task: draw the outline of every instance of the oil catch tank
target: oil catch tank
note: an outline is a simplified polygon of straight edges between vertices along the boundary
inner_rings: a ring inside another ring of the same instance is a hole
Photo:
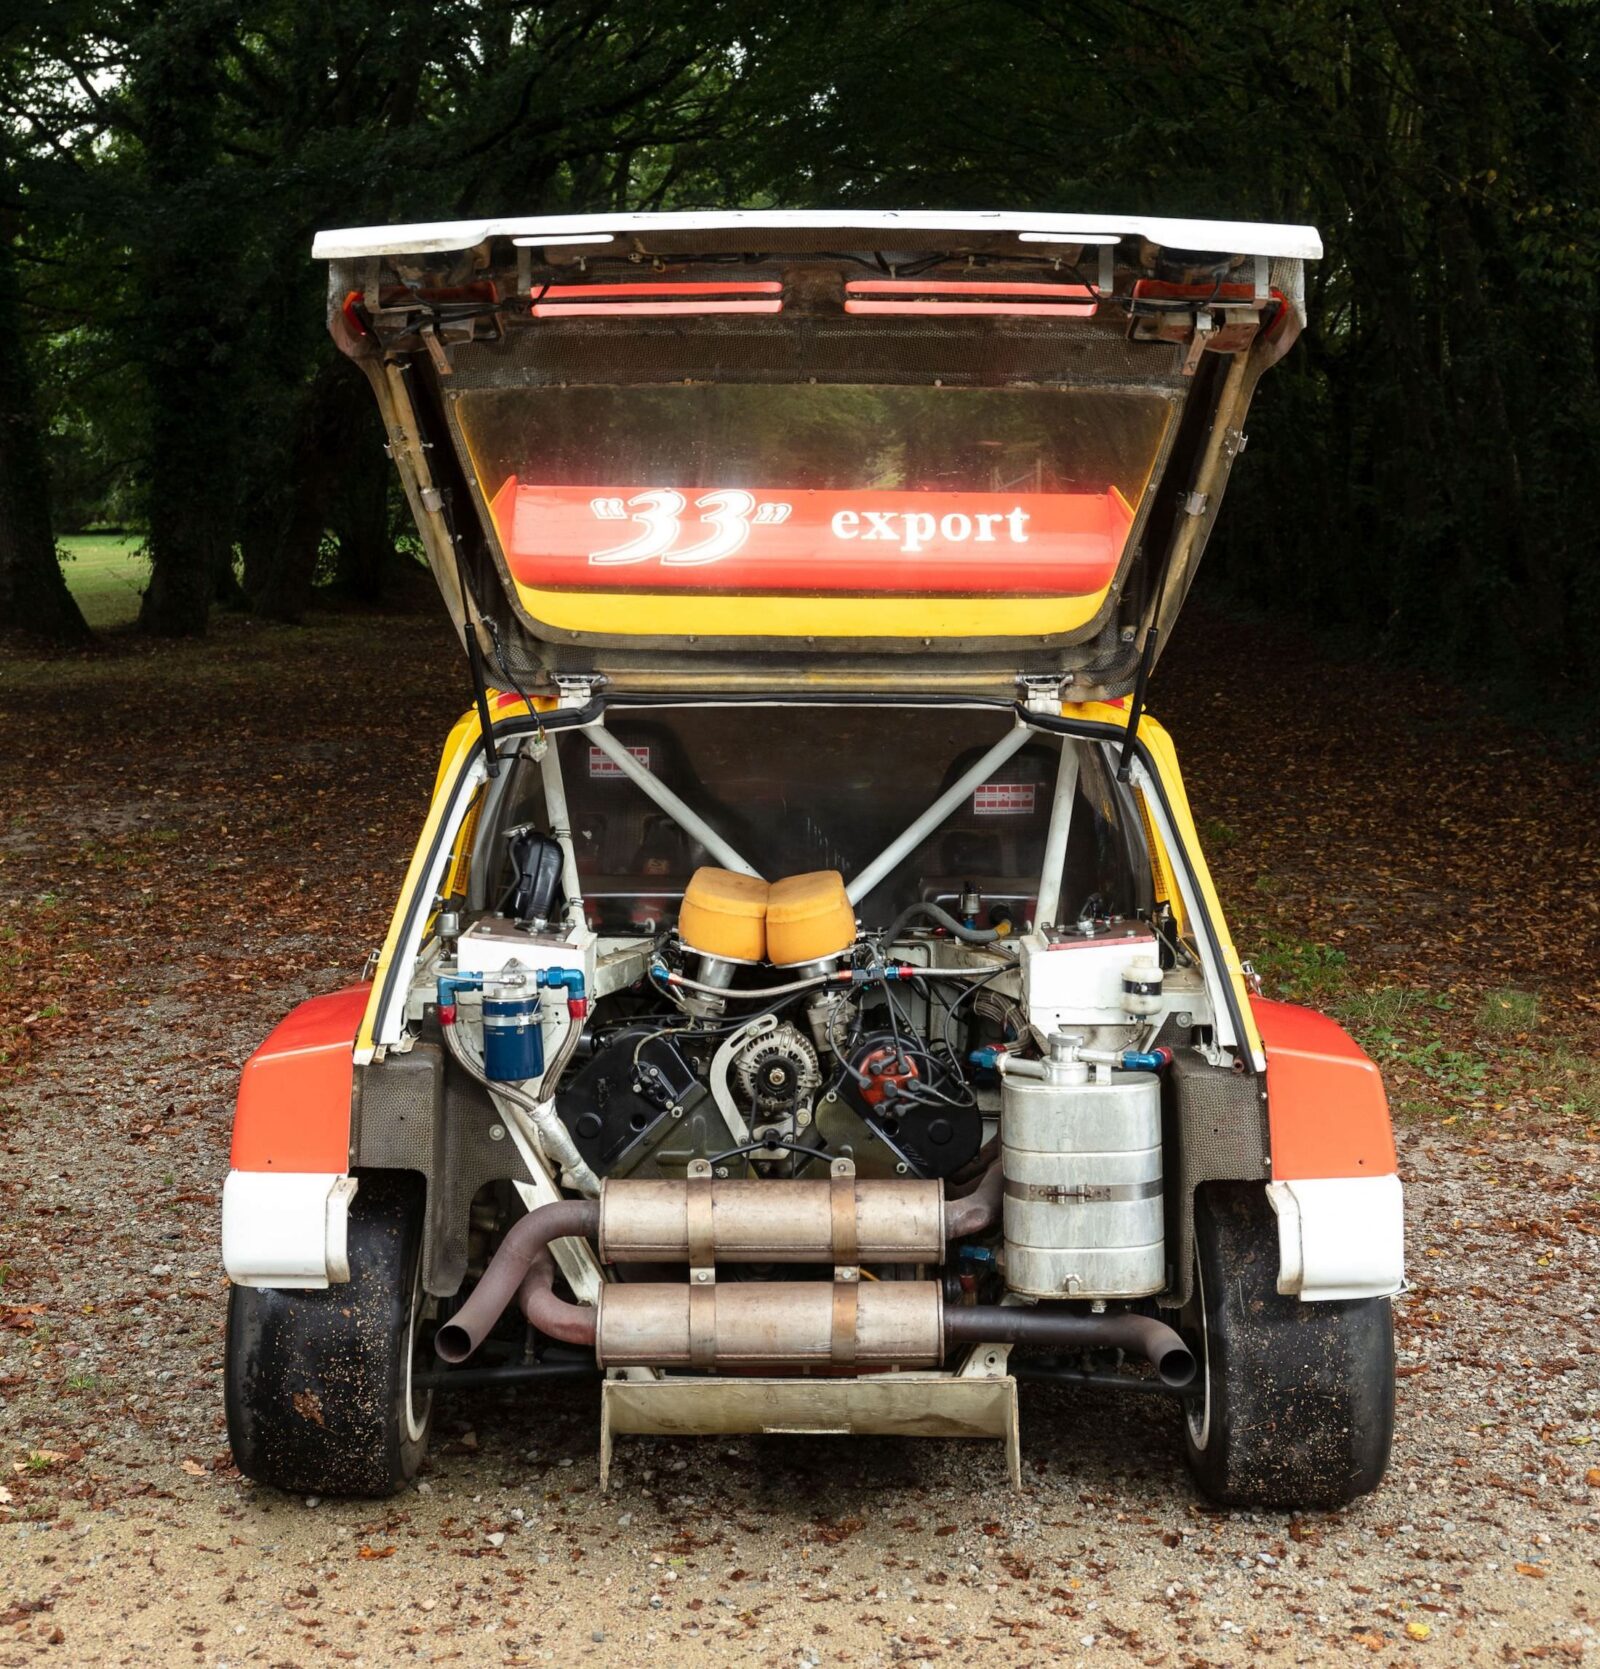
[[[1007,1286],[1017,1293],[1042,1298],[1133,1298],[1157,1292],[1165,1285],[1161,1127],[1159,1081],[1153,1073],[1091,1069],[1058,1035],[1045,1062],[1009,1061],[1004,1075],[1001,1125]]]

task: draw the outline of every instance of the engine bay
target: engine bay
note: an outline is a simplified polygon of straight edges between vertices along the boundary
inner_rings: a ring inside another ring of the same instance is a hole
[[[763,879],[706,817],[655,776],[668,750],[596,732],[531,742],[484,804],[454,896],[443,895],[406,1004],[412,1034],[440,1036],[454,1068],[479,1083],[515,1141],[565,1194],[598,1198],[624,1184],[822,1184],[843,1174],[862,1184],[935,1185],[948,1206],[986,1192],[993,1200],[943,1258],[942,1302],[1069,1300],[1141,1302],[1175,1287],[1164,1193],[1161,1076],[1178,1050],[1221,1066],[1203,963],[1149,857],[1140,806],[1093,744],[1033,734],[1020,725],[941,768],[935,799],[875,857],[851,864]],[[612,808],[627,794],[634,872],[614,875]],[[906,1254],[863,1272],[869,1280],[916,1280],[924,1264]],[[783,1258],[742,1265],[741,1279],[776,1278]],[[800,830],[812,852],[831,846],[819,819]],[[673,866],[681,851],[711,859],[681,877]],[[986,858],[990,868],[963,875],[947,866]]]

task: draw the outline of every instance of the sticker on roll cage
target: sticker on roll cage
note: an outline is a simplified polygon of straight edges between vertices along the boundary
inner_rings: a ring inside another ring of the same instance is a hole
[[[1022,815],[1034,813],[1036,805],[1036,784],[995,782],[981,785],[974,792],[972,810],[977,815]]]
[[[591,779],[625,780],[625,773],[620,765],[597,746],[591,745],[588,751],[588,773]],[[648,771],[651,767],[651,748],[647,745],[629,745],[626,751]]]

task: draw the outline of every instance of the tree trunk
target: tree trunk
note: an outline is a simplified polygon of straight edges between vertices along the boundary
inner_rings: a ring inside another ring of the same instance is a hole
[[[237,391],[230,361],[233,344],[227,311],[235,286],[227,252],[237,245],[229,170],[218,163],[219,76],[229,26],[224,15],[210,6],[172,7],[155,15],[140,37],[130,86],[142,141],[146,198],[133,266],[140,307],[139,336],[150,405],[146,483],[152,576],[139,616],[140,629],[161,636],[203,635],[225,568],[231,568],[235,465],[231,436]]]
[[[331,511],[338,542],[337,586],[342,594],[352,601],[372,607],[383,600],[396,560],[390,517],[391,468],[383,450],[382,430],[364,379],[348,378],[360,403],[343,443],[344,458]]]
[[[20,330],[16,276],[9,232],[0,225],[0,626],[23,629],[65,643],[87,643],[92,635],[62,573],[53,538],[47,469],[31,375]]]
[[[253,610],[264,617],[296,624],[311,601],[321,543],[330,522],[329,507],[334,485],[348,464],[344,383],[357,381],[342,362],[330,355],[307,391],[296,419],[294,440],[284,487],[286,500],[277,519],[282,530],[261,587],[252,597]]]

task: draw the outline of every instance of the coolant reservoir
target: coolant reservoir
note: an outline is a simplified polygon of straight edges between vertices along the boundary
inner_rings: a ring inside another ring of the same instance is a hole
[[[685,889],[678,924],[679,937],[685,947],[699,954],[737,963],[754,963],[765,959],[768,883],[756,877],[708,866],[697,869]]]
[[[766,915],[768,958],[776,966],[789,967],[829,959],[849,950],[855,942],[855,915],[840,872],[829,870],[792,876],[771,884]]]
[[[1043,1298],[1132,1298],[1157,1292],[1165,1286],[1161,1131],[1159,1081],[1153,1074],[1118,1072],[1103,1081],[1073,1082],[1007,1075],[1004,1080],[1001,1125],[1007,1286],[1018,1293]]]

